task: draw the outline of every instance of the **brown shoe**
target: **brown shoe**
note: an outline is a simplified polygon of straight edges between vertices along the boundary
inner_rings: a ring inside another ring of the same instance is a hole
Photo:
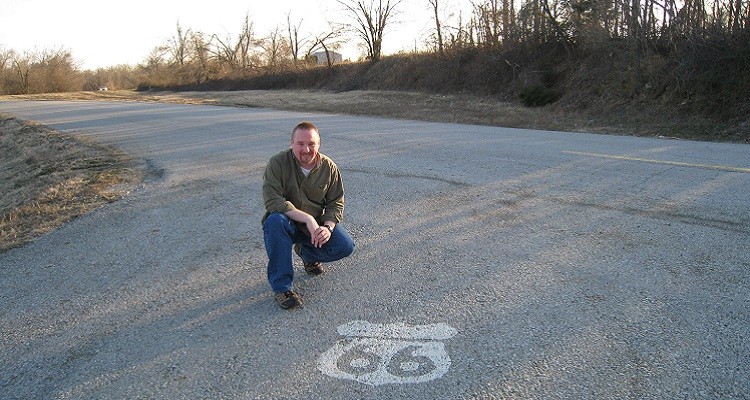
[[[320,275],[324,273],[323,264],[320,262],[307,262],[302,258],[301,253],[300,245],[296,244],[293,247],[296,254],[302,259],[304,266],[306,272],[311,275]]]
[[[302,300],[296,292],[292,290],[285,292],[275,293],[275,298],[279,305],[283,309],[291,309],[296,307],[302,304]]]

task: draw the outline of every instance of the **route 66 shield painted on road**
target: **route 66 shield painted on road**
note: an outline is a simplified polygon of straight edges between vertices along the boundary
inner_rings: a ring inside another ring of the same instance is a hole
[[[332,377],[351,380],[370,385],[419,383],[434,380],[444,375],[449,369],[451,361],[441,340],[449,339],[457,333],[456,329],[444,323],[426,325],[384,324],[375,324],[364,321],[352,321],[338,327],[338,333],[347,337],[322,354],[318,361],[318,369],[325,374]]]

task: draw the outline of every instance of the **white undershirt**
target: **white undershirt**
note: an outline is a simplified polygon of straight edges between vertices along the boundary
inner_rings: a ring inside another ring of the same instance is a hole
[[[300,167],[302,171],[305,176],[308,176],[311,170],[312,169],[306,169],[302,167]]]

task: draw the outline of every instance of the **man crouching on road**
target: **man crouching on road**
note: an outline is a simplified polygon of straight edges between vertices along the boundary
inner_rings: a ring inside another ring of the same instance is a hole
[[[301,122],[293,129],[290,148],[271,157],[265,171],[262,191],[266,210],[263,220],[264,242],[268,257],[267,275],[279,306],[284,309],[294,308],[302,303],[300,296],[293,290],[294,272],[291,249],[302,259],[307,274],[318,275],[324,273],[322,263],[335,261],[351,255],[355,246],[352,238],[339,223],[343,218],[344,204],[344,189],[339,169],[331,159],[319,152],[320,138],[318,128],[310,122]]]

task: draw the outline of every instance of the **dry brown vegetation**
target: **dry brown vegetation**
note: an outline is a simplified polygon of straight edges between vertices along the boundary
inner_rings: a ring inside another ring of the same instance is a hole
[[[398,109],[402,100],[423,112],[409,118],[545,129],[582,130],[594,132],[669,136],[701,140],[747,142],[750,138],[750,42],[737,37],[734,41],[682,43],[691,49],[632,58],[627,43],[610,43],[567,51],[560,45],[548,44],[507,49],[466,49],[443,56],[434,53],[401,55],[383,58],[377,63],[356,63],[304,69],[237,79],[220,79],[185,85],[169,85],[159,88],[177,91],[190,91],[190,97],[207,97],[197,91],[275,90],[313,90],[325,97],[354,98],[395,98]],[[522,115],[518,122],[504,122],[508,113]],[[392,110],[386,115],[401,117],[402,111]],[[372,102],[377,111],[389,106]]]
[[[119,198],[135,187],[143,176],[137,162],[118,150],[56,132],[43,126],[0,115],[0,197],[0,252],[21,245],[54,229],[69,220]]]
[[[542,107],[526,107],[512,101],[504,101],[492,96],[482,96],[463,94],[444,94],[412,91],[360,90],[334,92],[326,90],[291,89],[287,90],[271,90],[143,92],[129,90],[97,92],[80,92],[9,96],[0,96],[0,99],[137,101],[267,108],[286,110],[312,111],[358,115],[369,115],[418,120],[523,128],[608,134],[677,138],[709,141],[750,142],[750,119],[721,119],[706,117],[699,114],[686,115],[659,108],[648,110],[625,104],[595,111],[583,110],[576,111],[553,105]]]

